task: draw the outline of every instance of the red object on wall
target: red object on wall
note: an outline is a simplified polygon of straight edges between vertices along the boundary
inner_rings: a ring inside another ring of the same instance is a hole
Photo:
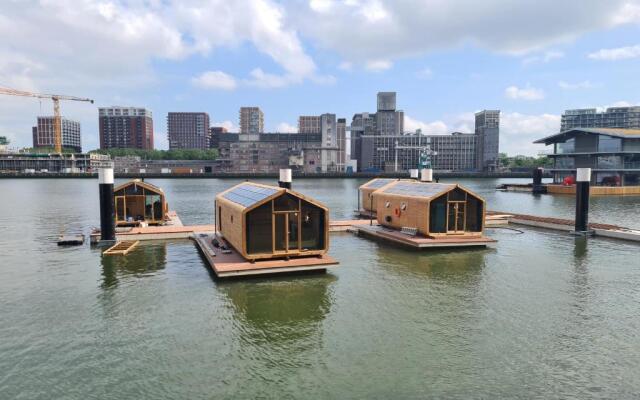
[[[563,185],[567,186],[575,184],[575,177],[573,176],[568,176],[563,179]]]

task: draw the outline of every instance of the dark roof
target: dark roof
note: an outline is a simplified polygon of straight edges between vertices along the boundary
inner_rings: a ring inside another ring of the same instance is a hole
[[[391,194],[413,196],[417,197],[432,198],[456,188],[456,184],[431,183],[399,181],[398,182],[383,189],[382,188],[382,193]]]
[[[377,189],[390,183],[397,180],[398,179],[388,178],[376,178],[362,185],[362,189],[363,188]]]
[[[257,185],[249,182],[245,182],[238,185],[223,193],[222,197],[245,207],[250,207],[262,201],[276,193],[284,189],[273,187],[267,187],[263,185]]]
[[[573,128],[575,129],[566,130],[544,138],[534,141],[534,143],[542,143],[547,144],[554,143],[562,139],[565,139],[572,136],[577,133],[581,132],[589,134],[602,135],[625,138],[640,138],[640,129],[612,128]]]

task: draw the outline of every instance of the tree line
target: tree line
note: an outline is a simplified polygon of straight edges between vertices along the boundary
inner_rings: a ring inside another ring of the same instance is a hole
[[[97,149],[90,152],[91,153],[104,154],[109,155],[113,158],[117,157],[132,156],[137,156],[144,160],[215,160],[218,156],[218,149],[184,149],[162,150],[148,150],[128,148],[118,149]]]

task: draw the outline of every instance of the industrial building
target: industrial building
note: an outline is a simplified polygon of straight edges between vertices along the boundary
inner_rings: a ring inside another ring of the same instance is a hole
[[[167,133],[169,145],[169,149],[208,149],[210,145],[211,137],[209,117],[208,113],[204,112],[169,112],[167,116]]]
[[[240,107],[239,118],[240,134],[259,134],[264,132],[264,114],[259,107]]]
[[[5,153],[0,155],[0,172],[23,173],[39,174],[42,173],[68,173],[93,172],[106,161],[110,160],[109,155],[77,153],[48,154],[34,153]]]
[[[37,125],[32,128],[33,140],[33,148],[55,148],[54,135],[54,124],[55,118],[52,116],[39,116],[37,119]],[[74,152],[78,153],[82,153],[81,138],[81,127],[80,122],[61,117],[61,123],[62,145],[63,149],[70,149]]]
[[[231,133],[219,135],[219,156],[216,161],[221,172],[256,173],[273,173],[278,172],[280,168],[290,168],[302,172],[321,172],[322,148],[322,134],[299,134],[265,133],[257,135]]]
[[[132,148],[150,150],[154,149],[154,136],[152,112],[144,108],[124,107],[110,107],[106,108],[99,108],[99,123],[100,149],[123,148]]]

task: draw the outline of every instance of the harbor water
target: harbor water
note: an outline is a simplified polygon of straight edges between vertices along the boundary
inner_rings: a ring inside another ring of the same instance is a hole
[[[493,249],[419,252],[405,250],[341,233],[331,234],[331,254],[341,265],[326,274],[225,281],[214,280],[193,243],[187,240],[142,243],[125,257],[105,256],[90,246],[59,248],[54,241],[61,232],[87,232],[99,223],[97,180],[0,179],[0,399],[95,399],[352,398],[545,398],[637,398],[640,393],[640,245],[598,238],[583,239],[552,231],[490,229],[487,234],[500,242]],[[573,219],[574,197],[494,191],[497,184],[519,180],[459,180],[486,199],[490,210]],[[214,195],[238,181],[206,179],[149,180],[164,189],[170,206],[186,224],[212,224]],[[327,204],[334,219],[350,219],[357,204],[358,179],[310,179],[293,181],[294,188]],[[640,229],[640,197],[592,197],[590,220]]]

